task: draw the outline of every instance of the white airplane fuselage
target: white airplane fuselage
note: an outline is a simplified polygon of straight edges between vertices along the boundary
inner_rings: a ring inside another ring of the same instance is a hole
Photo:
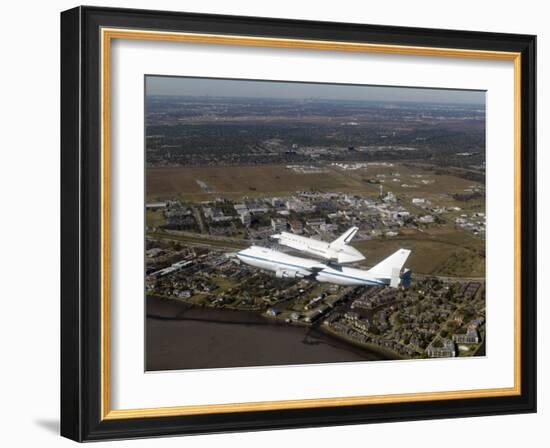
[[[348,286],[371,285],[385,285],[389,284],[390,278],[386,278],[374,275],[368,271],[344,266],[326,264],[320,261],[289,255],[285,253],[270,249],[258,246],[251,246],[250,248],[240,251],[235,255],[244,263],[265,270],[275,272],[276,276],[280,278],[301,278],[310,277],[320,282]]]

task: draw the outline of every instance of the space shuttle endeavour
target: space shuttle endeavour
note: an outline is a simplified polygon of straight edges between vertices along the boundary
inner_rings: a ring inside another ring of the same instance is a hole
[[[305,253],[334,262],[341,264],[351,263],[365,260],[365,256],[356,249],[349,245],[351,241],[358,231],[358,227],[352,227],[335,240],[329,243],[297,235],[287,232],[282,232],[271,237],[277,240],[279,244],[292,248],[301,252]]]

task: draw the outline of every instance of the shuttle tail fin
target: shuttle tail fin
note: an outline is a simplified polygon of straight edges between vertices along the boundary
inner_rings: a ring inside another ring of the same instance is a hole
[[[343,248],[344,245],[348,245],[355,236],[358,230],[358,227],[352,227],[349,229],[337,239],[330,243],[330,248],[333,249],[339,249]]]

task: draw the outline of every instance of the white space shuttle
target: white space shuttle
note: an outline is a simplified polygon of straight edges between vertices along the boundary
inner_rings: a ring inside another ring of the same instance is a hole
[[[279,244],[295,249],[301,252],[316,256],[327,260],[341,264],[351,263],[365,260],[365,257],[356,249],[349,245],[351,241],[358,231],[358,227],[352,227],[335,240],[329,243],[293,234],[288,232],[284,232],[271,236],[271,238],[278,240]]]
[[[331,263],[326,263],[311,259],[294,256],[268,248],[257,246],[252,246],[235,254],[239,260],[244,263],[261,269],[274,272],[277,278],[309,278],[321,282],[348,286],[371,285],[386,285],[395,288],[401,285],[408,286],[410,279],[411,271],[402,268],[411,252],[410,250],[400,249],[370,269],[364,270]]]

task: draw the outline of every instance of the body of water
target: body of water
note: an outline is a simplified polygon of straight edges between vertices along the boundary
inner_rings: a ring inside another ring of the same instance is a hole
[[[162,370],[216,368],[308,364],[376,360],[385,359],[382,355],[365,350],[329,336],[314,327],[303,327],[275,323],[255,313],[229,310],[194,307],[171,300],[154,297],[147,297],[146,339],[146,367],[147,371]]]

